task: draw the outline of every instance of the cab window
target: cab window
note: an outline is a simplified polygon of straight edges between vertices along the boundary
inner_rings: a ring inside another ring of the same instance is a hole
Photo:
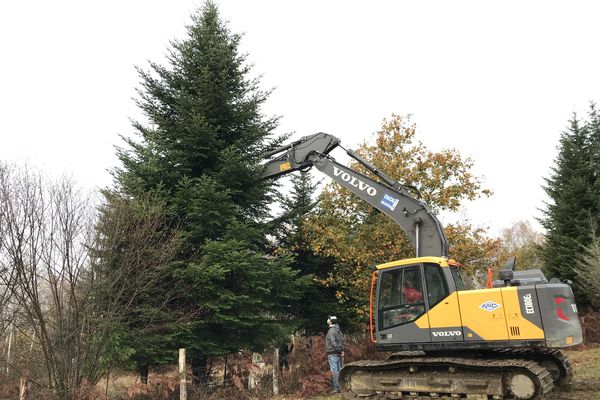
[[[454,266],[450,266],[451,273],[456,287],[456,290],[464,290],[464,285],[461,274],[458,268]]]
[[[440,302],[440,301],[448,296],[448,289],[442,269],[438,265],[432,264],[424,264],[424,272],[427,291],[427,295],[430,309]]]
[[[380,282],[380,290],[378,303],[379,319],[379,329],[386,329],[411,322],[425,313],[425,306],[423,296],[422,278],[420,266],[411,266],[383,272]]]

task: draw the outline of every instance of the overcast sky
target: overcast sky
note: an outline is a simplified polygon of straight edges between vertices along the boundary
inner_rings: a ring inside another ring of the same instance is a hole
[[[297,137],[323,131],[339,136],[348,148],[370,138],[390,113],[411,114],[418,127],[419,139],[432,149],[455,148],[475,161],[475,173],[484,177],[486,187],[494,190],[494,197],[467,205],[462,214],[476,224],[490,227],[492,234],[518,220],[535,220],[546,196],[541,188],[556,155],[559,137],[574,112],[585,113],[591,100],[600,102],[600,2],[594,1],[275,1],[221,0],[217,2],[232,31],[245,34],[242,45],[266,89],[275,88],[264,112],[282,116],[279,132],[294,132]],[[85,186],[102,187],[112,182],[107,170],[117,164],[113,146],[121,144],[118,134],[131,135],[130,119],[141,117],[132,100],[139,82],[134,66],[147,67],[147,60],[163,62],[170,40],[183,38],[192,13],[203,3],[196,1],[105,0],[101,1],[23,1],[0,1],[0,160],[18,160],[54,174],[69,173]]]

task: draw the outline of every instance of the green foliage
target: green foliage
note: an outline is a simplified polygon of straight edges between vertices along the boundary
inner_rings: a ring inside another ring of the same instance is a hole
[[[288,266],[290,260],[283,257],[273,258],[249,249],[245,241],[229,237],[224,240],[207,242],[203,247],[203,254],[200,259],[181,272],[184,280],[191,283],[194,301],[203,307],[197,318],[186,325],[195,339],[190,341],[191,348],[203,354],[217,355],[230,353],[243,348],[259,351],[274,344],[296,327],[291,317],[293,305],[300,297],[305,280]]]
[[[588,298],[591,306],[597,310],[600,309],[600,237],[597,236],[596,227],[592,227],[591,241],[584,249],[582,256],[577,262],[575,270],[578,278],[575,283],[575,287],[581,292],[588,293]]]
[[[569,127],[561,136],[558,155],[550,177],[546,179],[545,189],[551,201],[546,206],[541,222],[547,231],[542,253],[545,269],[549,276],[564,279],[576,280],[577,276],[574,267],[580,258],[582,248],[590,244],[590,221],[594,224],[600,223],[600,181],[598,175],[598,161],[600,157],[600,126],[598,112],[592,103],[587,120],[581,121],[575,114],[569,123]],[[583,290],[575,290],[579,302],[585,304],[588,298]]]
[[[94,345],[102,355],[99,368],[105,371],[115,366],[131,367],[136,363],[147,363],[150,359],[155,364],[160,365],[172,362],[175,358],[168,345],[169,332],[169,321],[182,317],[182,313],[169,311],[167,305],[180,295],[177,285],[169,285],[171,276],[170,265],[181,248],[178,231],[170,226],[170,222],[165,216],[165,202],[157,192],[131,199],[124,198],[109,191],[105,191],[106,204],[100,207],[99,220],[96,226],[96,238],[91,252],[93,263],[92,278],[96,309],[91,316],[102,334],[97,334]]]
[[[192,357],[202,358],[230,353],[242,348],[260,349],[277,342],[293,328],[291,304],[297,300],[306,281],[288,267],[290,258],[268,256],[268,226],[265,222],[273,192],[270,183],[261,180],[260,154],[281,140],[270,136],[278,120],[262,116],[261,107],[269,93],[260,90],[258,80],[248,78],[250,68],[238,50],[240,35],[231,34],[219,17],[216,5],[209,1],[193,17],[184,40],[172,42],[167,68],[152,62],[150,71],[138,69],[142,81],[138,103],[149,123],[133,122],[137,137],[123,139],[127,145],[116,152],[123,166],[112,171],[115,179],[114,197],[137,199],[151,193],[163,198],[164,233],[176,233],[178,250],[168,268],[169,274],[144,302],[137,302],[127,321],[127,332],[136,337],[135,354],[140,363],[160,364],[165,352],[175,355],[177,347],[188,347]],[[142,337],[135,319],[153,312],[160,303],[164,313],[149,335]]]
[[[294,314],[299,320],[299,324],[307,335],[321,334],[327,327],[326,322],[328,315],[337,315],[343,323],[346,331],[356,322],[349,306],[340,303],[335,294],[341,289],[330,283],[335,259],[327,256],[316,254],[309,244],[305,227],[305,223],[317,203],[314,199],[317,186],[312,180],[311,174],[307,171],[292,176],[292,188],[289,195],[282,200],[283,212],[276,230],[277,240],[277,248],[276,252],[286,254],[292,257],[292,268],[307,279],[308,284],[303,293],[301,300],[294,305]]]

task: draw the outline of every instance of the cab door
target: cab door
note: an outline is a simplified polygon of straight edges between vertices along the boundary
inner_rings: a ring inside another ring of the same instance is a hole
[[[377,343],[383,345],[410,343],[422,343],[431,341],[427,318],[418,325],[415,322],[427,314],[423,286],[423,276],[421,264],[386,269],[381,271],[378,281],[378,294],[377,309],[378,315],[377,322]]]
[[[427,316],[429,325],[431,338],[431,342],[452,342],[464,340],[464,333],[462,327],[459,303],[457,291],[449,295],[449,288],[442,267],[436,264],[431,264],[427,263],[423,265],[424,271],[424,277],[426,288],[428,306],[429,312],[423,317],[417,321],[417,325],[424,323],[423,319]]]

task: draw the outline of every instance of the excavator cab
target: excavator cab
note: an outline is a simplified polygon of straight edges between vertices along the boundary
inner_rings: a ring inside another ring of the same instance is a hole
[[[372,301],[376,308],[375,314],[376,319],[374,336],[380,350],[422,350],[424,345],[437,342],[462,340],[463,331],[461,325],[456,292],[464,288],[457,263],[442,257],[421,257],[383,264],[377,266],[377,290],[375,291],[377,298]]]

